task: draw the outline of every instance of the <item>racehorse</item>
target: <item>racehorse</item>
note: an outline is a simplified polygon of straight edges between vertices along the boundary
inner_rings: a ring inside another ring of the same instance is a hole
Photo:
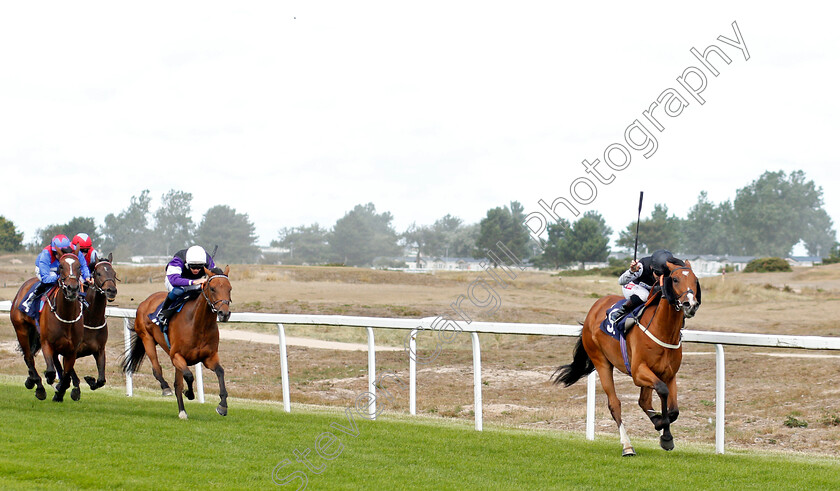
[[[31,278],[24,283],[13,300],[10,316],[29,372],[25,385],[28,390],[36,387],[35,396],[41,400],[45,399],[46,393],[34,364],[34,355],[42,349],[47,367],[45,374],[47,384],[52,384],[56,376],[56,362],[58,354],[63,357],[63,372],[76,375],[73,369],[76,357],[76,350],[83,336],[83,308],[79,296],[81,288],[80,278],[81,274],[79,259],[76,253],[65,253],[59,259],[57,288],[45,293],[47,306],[41,311],[39,319],[40,335],[33,319],[20,311],[19,306],[32,285],[37,282],[38,278]],[[61,402],[72,378],[62,376],[52,401]],[[81,397],[77,379],[70,397],[76,402]]]
[[[110,252],[108,258],[99,260],[91,266],[91,274],[93,278],[92,288],[88,288],[87,298],[89,305],[84,314],[84,332],[83,339],[77,351],[77,358],[88,356],[95,356],[98,373],[97,380],[90,376],[85,376],[85,380],[93,391],[105,385],[105,370],[106,358],[105,349],[108,338],[107,320],[105,314],[107,302],[113,302],[117,294],[116,283],[118,279],[112,264],[113,256]]]
[[[701,303],[701,285],[692,270],[690,262],[672,258],[666,263],[667,271],[661,278],[659,291],[652,292],[636,328],[630,329],[626,336],[626,351],[629,363],[623,357],[620,342],[598,328],[606,315],[606,311],[622,297],[610,296],[600,298],[589,310],[574,350],[572,363],[558,368],[554,374],[554,383],[569,386],[596,369],[602,386],[608,397],[608,407],[618,427],[624,456],[633,456],[635,452],[622,422],[620,401],[616,394],[613,376],[613,367],[631,376],[636,386],[640,387],[639,405],[660,433],[660,447],[670,451],[675,447],[669,425],[676,421],[679,415],[676,378],[682,360],[681,333],[686,319],[694,316]],[[661,412],[655,412],[652,403],[653,390],[659,395],[662,405]]]
[[[180,419],[187,419],[183,401],[183,394],[190,400],[194,399],[193,385],[194,377],[188,366],[201,362],[218,376],[220,402],[216,409],[217,413],[223,416],[227,415],[227,393],[224,382],[224,370],[219,362],[218,349],[219,336],[217,320],[225,322],[230,318],[231,286],[228,276],[229,266],[223,272],[220,268],[204,269],[207,279],[201,286],[199,296],[185,303],[181,310],[169,321],[168,341],[160,328],[148,318],[163,301],[168,292],[155,292],[138,306],[132,339],[123,361],[123,371],[127,374],[136,372],[145,355],[150,359],[154,376],[159,382],[164,395],[172,395],[168,384],[163,377],[156,351],[157,344],[168,354],[176,370],[175,387]],[[187,384],[187,390],[183,391],[185,379]]]

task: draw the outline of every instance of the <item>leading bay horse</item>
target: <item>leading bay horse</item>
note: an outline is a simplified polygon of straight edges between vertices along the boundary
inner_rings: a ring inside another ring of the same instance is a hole
[[[76,360],[76,351],[83,336],[83,309],[80,297],[81,285],[80,279],[81,273],[79,259],[76,253],[65,253],[59,259],[57,288],[45,293],[46,304],[39,318],[40,336],[34,320],[19,310],[19,306],[32,285],[37,282],[38,278],[31,278],[22,285],[13,300],[10,316],[29,372],[25,385],[28,390],[36,387],[35,396],[44,401],[46,393],[34,364],[34,355],[42,349],[47,367],[45,375],[48,384],[52,384],[56,376],[55,360],[59,354],[63,357],[64,373],[74,374],[73,368]],[[70,383],[71,377],[61,377],[52,401],[61,402]],[[76,402],[80,397],[80,390],[76,382],[70,397]]]
[[[155,292],[138,306],[134,326],[134,335],[123,362],[123,370],[126,374],[135,373],[146,354],[151,361],[153,374],[160,384],[164,395],[171,394],[168,384],[162,375],[162,370],[157,357],[156,346],[160,346],[169,356],[176,370],[175,387],[180,419],[187,419],[183,401],[183,394],[190,400],[194,399],[193,385],[194,377],[188,366],[201,362],[210,370],[214,371],[218,378],[220,402],[216,409],[217,413],[223,416],[227,415],[227,393],[224,382],[224,370],[219,362],[218,349],[219,336],[217,320],[225,323],[230,317],[231,286],[228,276],[229,266],[223,271],[218,268],[211,270],[204,268],[207,279],[201,286],[201,294],[196,298],[187,302],[169,323],[167,340],[160,328],[148,318],[163,301],[168,292]],[[187,391],[183,391],[185,379],[187,384]]]
[[[694,316],[701,303],[700,283],[691,269],[690,262],[672,258],[666,264],[667,270],[660,280],[660,290],[651,294],[647,306],[635,326],[626,334],[626,350],[633,382],[641,389],[638,403],[660,433],[660,446],[667,451],[675,448],[669,425],[677,420],[678,414],[676,375],[682,362],[681,333],[686,319]],[[633,456],[635,452],[622,422],[620,401],[616,394],[613,376],[613,367],[624,373],[628,373],[620,346],[620,342],[601,330],[599,326],[606,316],[606,311],[622,297],[608,296],[597,300],[588,313],[575,348],[572,363],[558,368],[554,375],[554,383],[568,387],[596,369],[602,386],[608,397],[608,407],[618,427],[624,456]],[[662,405],[661,412],[654,411],[652,403],[653,390],[659,395]]]

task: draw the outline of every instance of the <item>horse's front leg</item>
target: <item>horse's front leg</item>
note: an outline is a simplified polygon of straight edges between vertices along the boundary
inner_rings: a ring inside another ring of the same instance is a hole
[[[676,377],[673,377],[667,384],[669,391],[669,395],[667,404],[668,408],[668,415],[670,423],[674,423],[677,419],[679,415],[679,409],[677,399],[677,388]]]
[[[188,368],[187,362],[181,354],[170,351],[170,357],[173,364],[176,369],[175,390],[179,408],[179,417],[182,419],[187,419],[187,414],[185,410],[183,399],[183,394],[184,382],[187,373],[190,373],[190,378],[192,375]]]
[[[652,399],[653,389],[649,387],[642,387],[640,390],[639,405],[657,429],[658,431],[661,427],[662,423],[662,414],[653,408]]]
[[[71,394],[71,399],[74,401],[78,401],[80,398],[80,380],[74,368],[73,368],[68,375],[72,381],[73,387]]]
[[[76,373],[73,371],[76,357],[74,352],[71,354],[63,357],[64,367],[64,373],[68,375],[63,377],[59,380],[59,383],[53,398],[53,402],[62,402],[65,394],[70,385],[72,376],[69,374]]]
[[[96,361],[98,372],[98,378],[96,379],[90,376],[85,376],[85,380],[88,384],[91,390],[95,390],[105,385],[105,368],[106,356],[104,346],[96,353]]]
[[[648,366],[643,364],[633,368],[633,376],[634,382],[637,386],[651,388],[656,391],[660,398],[662,403],[662,408],[658,426],[654,417],[650,417],[656,429],[661,432],[660,437],[660,447],[666,450],[673,450],[674,446],[673,439],[670,429],[670,424],[668,404],[670,393],[668,386],[653,373]]]
[[[228,393],[227,393],[224,381],[224,370],[219,362],[218,351],[209,358],[204,361],[204,365],[209,369],[213,371],[217,376],[219,384],[219,390],[220,402],[216,409],[217,413],[222,416],[227,416],[227,399]]]
[[[57,355],[54,351],[52,345],[42,339],[42,352],[45,360],[46,366],[44,377],[47,385],[53,385],[56,378]]]

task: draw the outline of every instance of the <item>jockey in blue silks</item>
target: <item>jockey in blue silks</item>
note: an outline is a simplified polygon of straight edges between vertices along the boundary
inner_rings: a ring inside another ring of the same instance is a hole
[[[69,238],[63,234],[59,234],[54,237],[49,245],[42,250],[37,257],[36,262],[37,273],[40,281],[36,287],[19,307],[24,312],[28,312],[31,307],[33,302],[55,285],[58,281],[59,258],[64,254],[74,252]],[[88,283],[93,283],[86,260],[80,259],[79,262],[83,280]]]
[[[165,284],[169,292],[156,318],[151,320],[161,326],[165,326],[177,310],[173,307],[188,291],[198,289],[202,283],[207,282],[205,268],[210,269],[215,267],[213,259],[201,246],[195,245],[189,248],[178,251],[167,265],[166,270]]]

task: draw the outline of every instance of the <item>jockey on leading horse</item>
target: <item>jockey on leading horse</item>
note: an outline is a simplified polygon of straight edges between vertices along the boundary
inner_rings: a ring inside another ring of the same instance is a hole
[[[173,307],[188,291],[199,289],[201,284],[207,280],[204,268],[212,269],[215,265],[213,259],[201,246],[194,245],[189,248],[178,251],[167,265],[166,271],[165,284],[169,293],[160,309],[159,314],[154,318],[150,315],[151,320],[156,324],[164,328],[177,310]]]
[[[59,277],[57,272],[59,267],[59,259],[62,254],[73,252],[70,239],[63,234],[59,234],[54,237],[49,245],[44,248],[37,257],[36,262],[37,274],[40,281],[37,286],[24,301],[20,305],[20,310],[28,314],[32,304],[51,288],[57,284]],[[84,280],[88,283],[92,283],[92,278],[85,260],[80,259],[81,274]]]
[[[614,325],[622,317],[647,301],[650,292],[659,281],[660,276],[667,270],[666,264],[669,259],[674,257],[670,251],[663,249],[656,251],[651,255],[632,262],[629,269],[623,273],[619,279],[619,284],[623,287],[622,292],[627,301],[619,308],[610,313],[609,318],[610,324]]]

